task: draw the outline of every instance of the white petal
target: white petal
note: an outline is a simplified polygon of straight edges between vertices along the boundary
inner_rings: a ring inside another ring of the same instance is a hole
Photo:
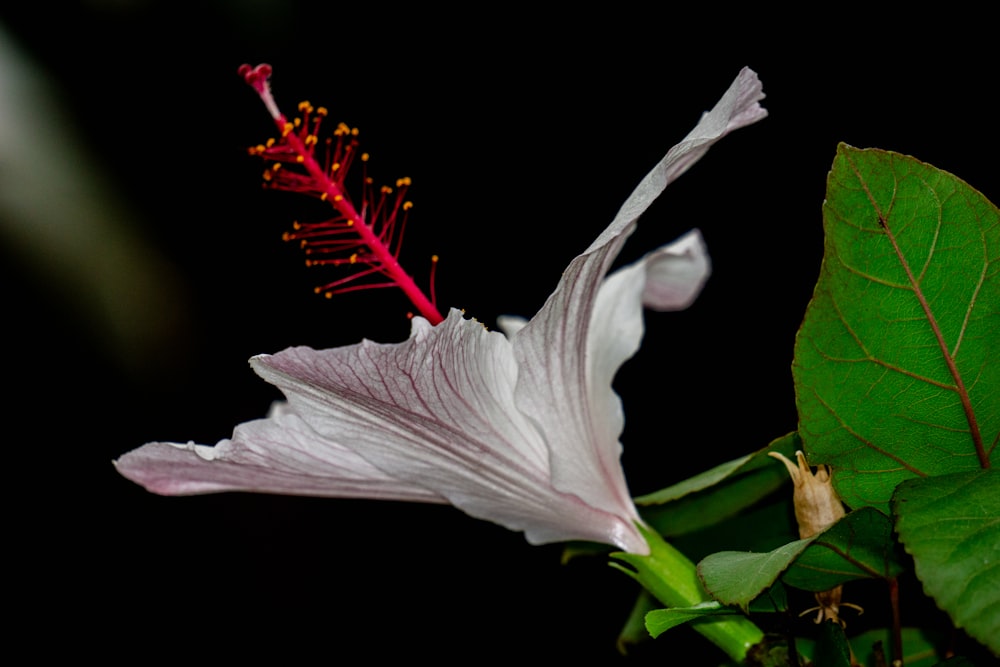
[[[405,343],[386,345],[365,341],[357,345],[319,351],[308,348],[291,348],[275,355],[263,355],[250,360],[257,373],[283,391],[294,408],[323,438],[344,443],[379,469],[399,479],[429,488],[471,515],[523,531],[532,543],[582,539],[615,543],[624,548],[636,548],[636,542],[621,537],[633,528],[629,515],[608,514],[592,508],[575,495],[557,492],[551,485],[549,455],[543,436],[514,406],[513,393],[518,371],[507,338],[452,310],[444,322],[432,328],[423,318],[414,318],[412,337]]]
[[[152,492],[164,495],[186,495],[227,491],[234,491],[433,502],[445,502],[444,498],[421,487],[402,482],[386,474],[349,450],[317,434],[295,414],[279,405],[268,418],[241,424],[234,429],[233,437],[210,447],[193,443],[150,443],[121,457],[114,463],[120,473]]]
[[[637,219],[662,192],[668,185],[685,172],[705,154],[712,145],[732,131],[753,123],[766,117],[767,111],[758,104],[765,96],[756,73],[748,68],[743,68],[723,96],[711,111],[705,113],[696,126],[682,141],[670,149],[664,157],[640,183],[620,209],[612,223],[590,246],[584,256],[608,244],[613,238],[630,233]]]
[[[691,230],[686,235],[648,255],[643,260],[646,265],[646,278],[642,297],[643,305],[648,308],[659,311],[681,310],[687,308],[699,294],[711,272],[710,261],[702,236],[698,230]]]
[[[634,352],[642,335],[641,304],[645,293],[647,264],[655,268],[649,299],[655,304],[667,282],[661,274],[666,255],[654,256],[608,279],[608,286],[601,287],[603,277],[641,215],[662,191],[728,132],[763,118],[767,114],[758,103],[764,96],[755,73],[745,68],[712,111],[706,114],[684,140],[672,148],[637,187],[611,223],[588,249],[569,264],[558,286],[537,315],[511,339],[518,365],[522,371],[517,388],[517,406],[545,432],[553,463],[552,472],[556,488],[577,494],[591,505],[623,517],[634,511],[619,462],[621,447],[618,440],[623,424],[620,403],[610,384],[620,364]],[[701,286],[687,285],[692,298]],[[698,267],[694,267],[687,279],[698,276]]]

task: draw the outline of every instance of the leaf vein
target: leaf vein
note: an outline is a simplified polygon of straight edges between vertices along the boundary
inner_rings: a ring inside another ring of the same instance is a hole
[[[878,216],[886,237],[890,243],[913,288],[914,293],[927,318],[929,324],[940,348],[942,354],[956,385],[970,429],[970,433],[982,468],[990,468],[990,461],[986,453],[976,417],[961,375],[944,339],[941,329],[926,297],[890,225],[890,220],[882,211],[866,180],[862,177],[856,165],[851,165],[874,210]],[[891,201],[895,202],[895,192]]]

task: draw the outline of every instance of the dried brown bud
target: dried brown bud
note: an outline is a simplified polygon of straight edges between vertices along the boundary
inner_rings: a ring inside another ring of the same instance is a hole
[[[809,538],[827,529],[845,515],[845,509],[832,485],[829,468],[824,465],[817,466],[817,472],[813,474],[803,452],[796,451],[797,465],[779,452],[769,452],[769,456],[779,460],[786,466],[792,479],[794,487],[793,501],[795,514],[801,539]],[[842,586],[837,586],[832,589],[816,593],[817,607],[806,610],[803,614],[817,611],[816,624],[828,619],[843,625],[843,621],[839,616],[839,610],[841,606],[851,607],[861,612],[861,608],[856,605],[841,602]]]
[[[824,465],[818,466],[815,475],[811,472],[803,451],[796,451],[797,465],[778,452],[770,452],[769,456],[780,460],[787,468],[794,484],[793,502],[800,538],[804,539],[820,533],[845,515],[845,510],[832,484],[829,469]]]

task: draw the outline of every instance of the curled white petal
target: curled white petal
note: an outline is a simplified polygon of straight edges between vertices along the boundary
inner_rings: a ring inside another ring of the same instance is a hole
[[[646,277],[642,297],[643,305],[647,308],[659,311],[681,310],[690,306],[699,294],[711,272],[710,260],[700,232],[696,229],[691,231],[671,244],[651,253],[645,258],[646,268]]]
[[[662,263],[672,250],[648,258],[630,272],[608,278],[608,286],[601,287],[602,280],[637,220],[667,186],[709,150],[711,146],[729,132],[767,116],[759,104],[764,95],[755,73],[745,67],[719,102],[680,143],[672,148],[631,194],[609,226],[584,253],[570,262],[557,288],[539,312],[512,339],[520,372],[516,404],[545,434],[551,454],[553,480],[558,489],[586,489],[588,500],[604,510],[624,516],[633,511],[619,461],[621,446],[618,441],[623,425],[620,402],[610,386],[619,366],[637,349],[643,330],[640,309],[644,296],[647,265],[653,265],[656,286],[648,296],[652,300],[665,297],[656,294],[670,281],[664,280]],[[674,284],[675,291],[682,282],[690,296],[696,294],[707,275],[708,265],[706,256]],[[680,246],[697,259],[693,238],[679,240]],[[606,294],[603,304],[598,290]],[[607,296],[613,288],[616,296]]]

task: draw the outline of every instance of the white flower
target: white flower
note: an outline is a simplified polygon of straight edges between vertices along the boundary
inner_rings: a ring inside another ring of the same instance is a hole
[[[323,351],[300,347],[250,359],[255,371],[287,396],[267,418],[237,425],[232,437],[213,446],[151,442],[114,462],[122,474],[156,493],[175,495],[236,490],[286,494],[389,499],[449,503],[472,515],[523,532],[532,544],[579,539],[609,543],[632,553],[645,554],[650,550],[635,524],[640,520],[629,494],[620,462],[623,415],[611,382],[620,365],[637,351],[643,332],[642,307],[669,310],[686,308],[698,294],[711,268],[697,229],[607,277],[607,271],[639,217],[665,188],[722,137],[767,115],[758,102],[765,96],[755,73],[745,68],[711,112],[645,177],[604,232],[567,267],[557,288],[532,320],[503,319],[506,335],[490,331],[453,309],[437,327],[415,316],[409,340],[398,344],[362,343]]]

